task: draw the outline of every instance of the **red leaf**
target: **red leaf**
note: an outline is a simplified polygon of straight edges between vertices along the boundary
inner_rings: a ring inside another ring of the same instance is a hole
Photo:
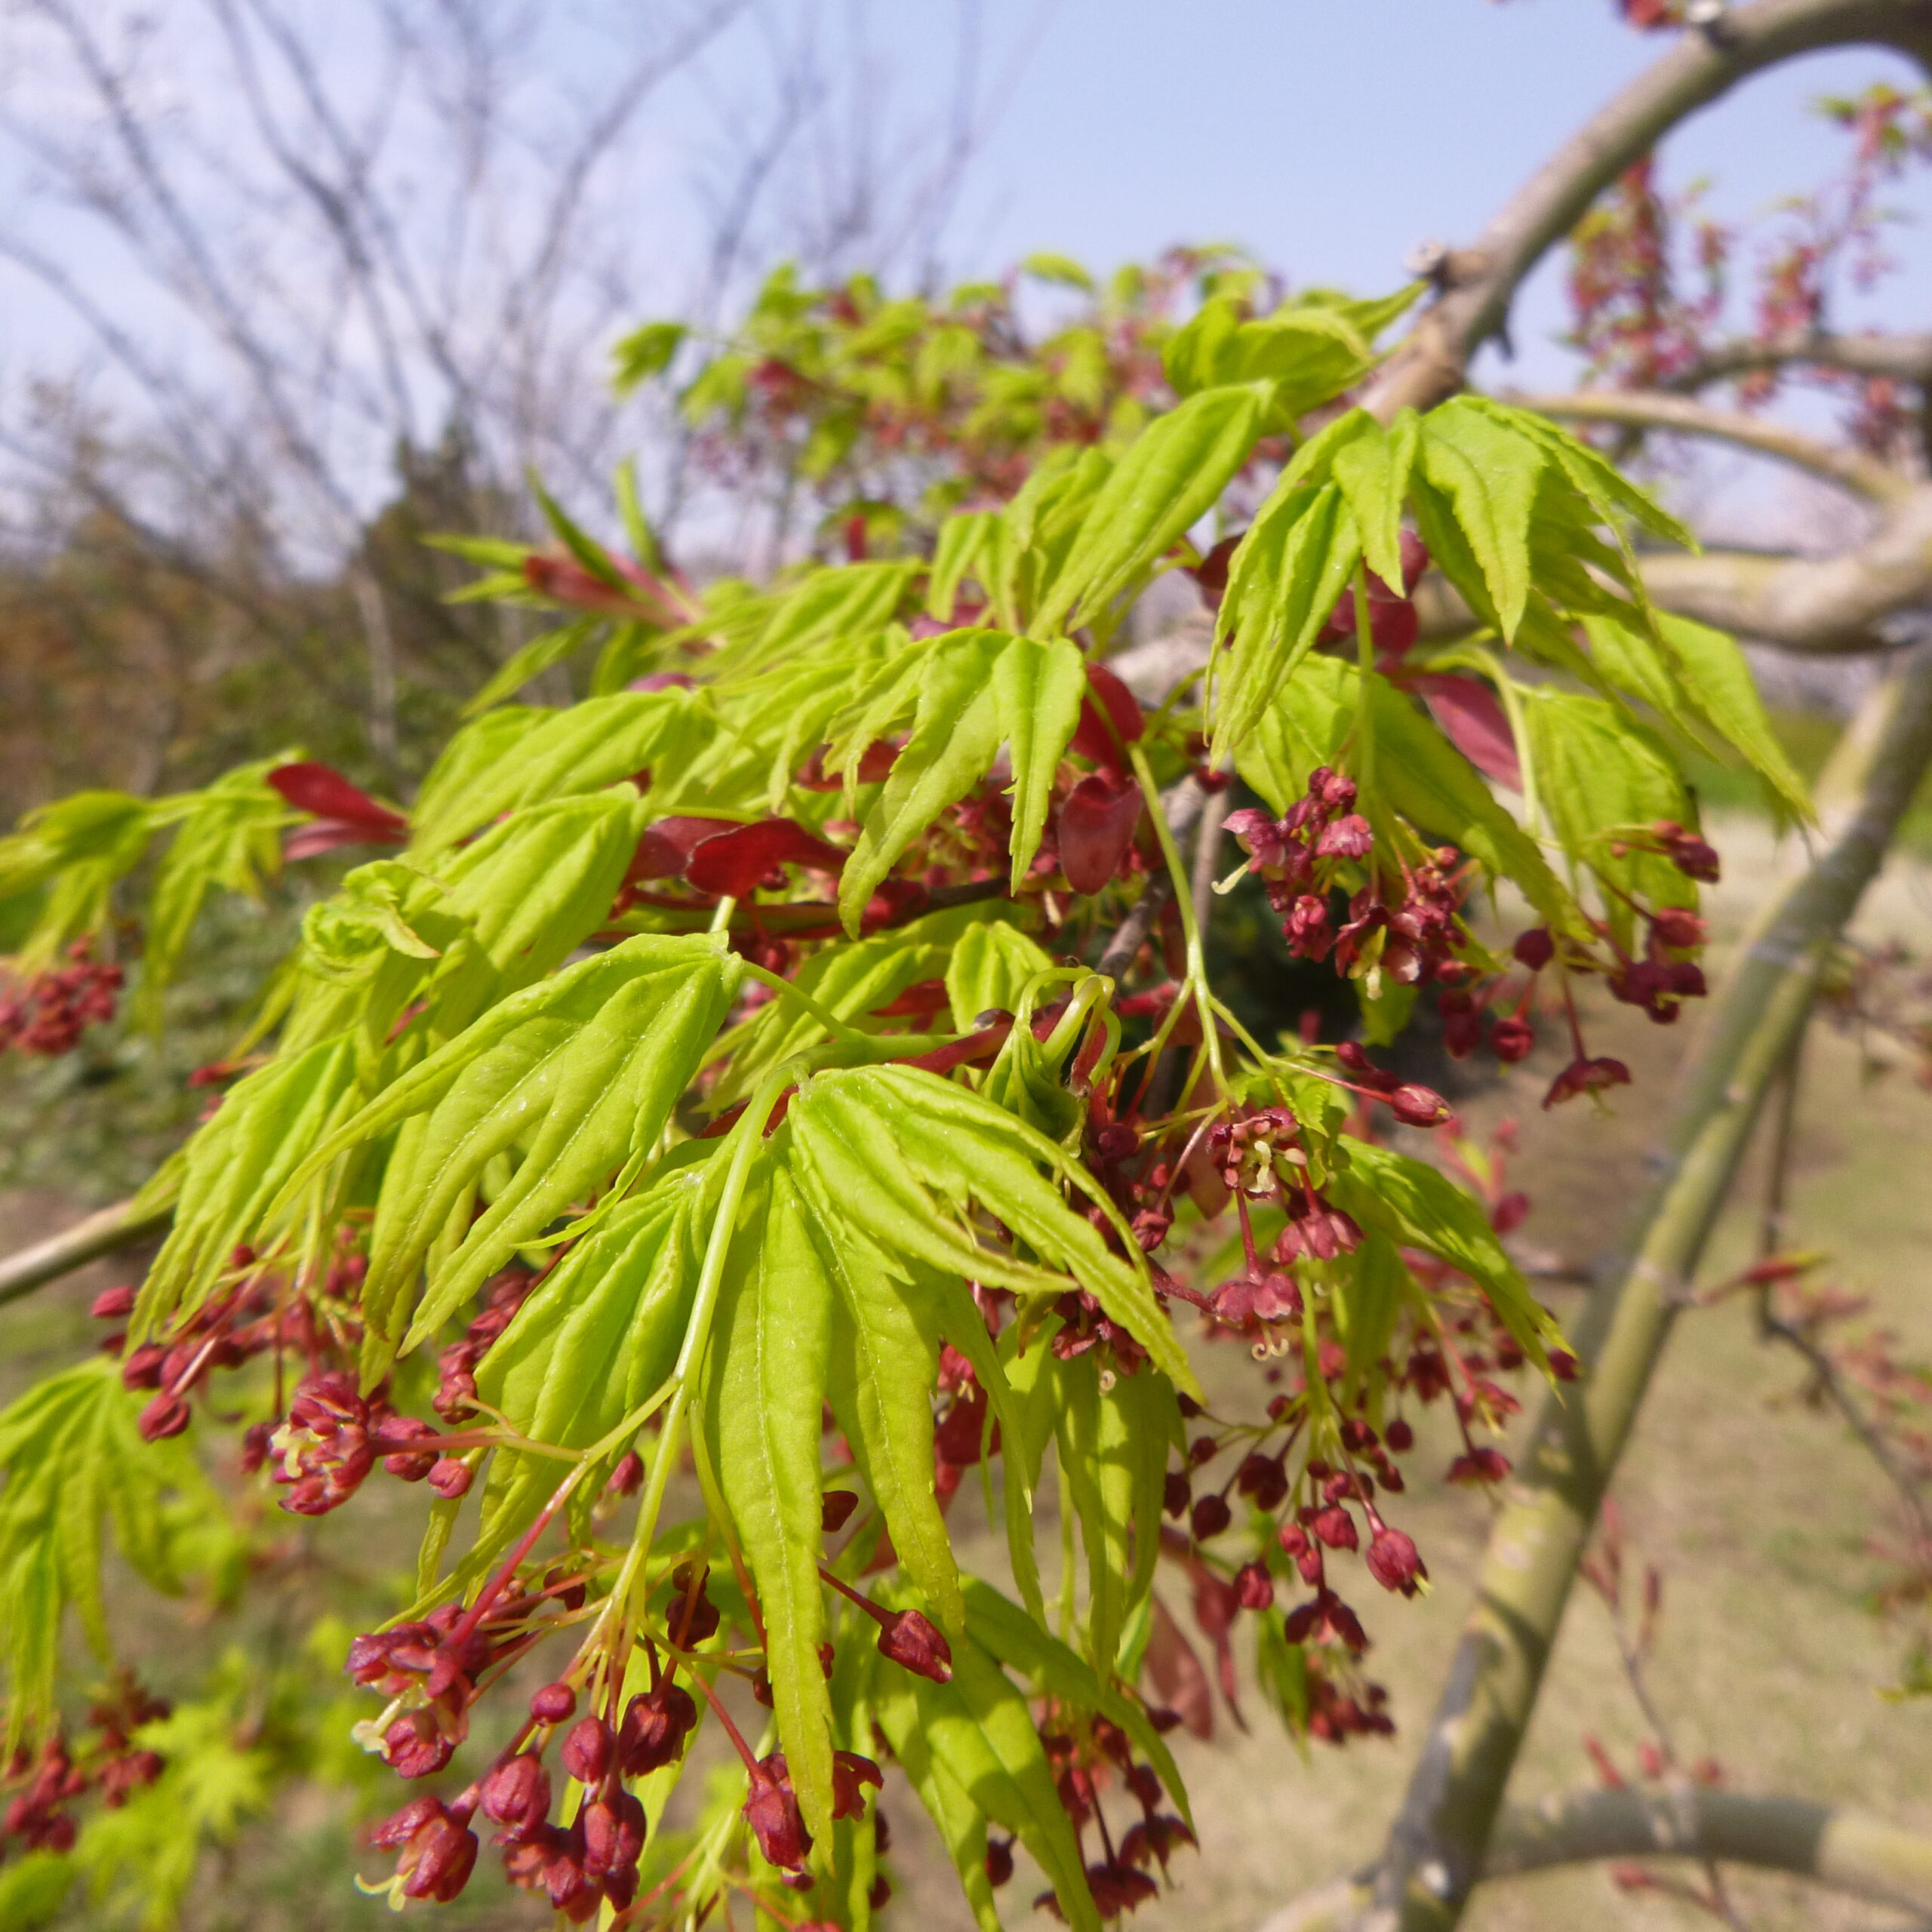
[[[860,758],[855,775],[856,782],[863,785],[883,780],[889,774],[899,755],[900,744],[883,739],[869,746]],[[820,746],[795,775],[793,782],[801,789],[814,792],[833,792],[843,789],[844,777],[828,776],[823,764],[826,746]]]
[[[1143,802],[1137,786],[1102,771],[1083,780],[1072,791],[1060,811],[1057,842],[1063,871],[1072,890],[1084,894],[1097,892],[1119,872],[1131,849]]]
[[[737,821],[699,817],[672,817],[660,820],[646,829],[623,882],[630,885],[647,880],[681,877],[696,847],[706,840],[738,829]]]
[[[627,592],[620,591],[598,578],[574,560],[533,552],[525,557],[523,569],[525,581],[534,589],[559,602],[599,614],[667,627],[678,623],[681,615],[660,581],[621,559],[612,558],[613,565],[634,586]]]
[[[1424,672],[1410,681],[1447,737],[1477,768],[1506,787],[1520,793],[1523,786],[1520,762],[1507,714],[1490,686],[1474,676]]]
[[[770,819],[704,838],[691,853],[684,876],[702,890],[734,898],[745,897],[783,864],[796,864],[835,873],[842,868],[848,855],[788,819]]]
[[[1164,1706],[1176,1712],[1190,1734],[1203,1740],[1211,1737],[1214,1728],[1212,1693],[1207,1673],[1186,1638],[1158,1597],[1153,1599],[1152,1629],[1144,1657],[1149,1678]]]
[[[1069,746],[1072,751],[1114,771],[1124,769],[1121,747],[1139,740],[1144,731],[1144,719],[1137,700],[1119,677],[1100,664],[1088,665],[1088,692],[1082,699],[1079,722]]]
[[[379,831],[367,823],[327,819],[312,821],[288,834],[284,841],[283,858],[291,863],[344,847],[374,844],[394,845],[406,842],[402,832]]]
[[[944,980],[935,978],[918,983],[905,990],[891,1002],[872,1011],[872,1017],[890,1017],[927,1016],[945,1009],[950,1003]]]
[[[358,830],[364,842],[402,843],[407,838],[407,820],[400,814],[377,802],[334,769],[317,762],[300,761],[276,767],[267,774],[267,783],[294,808]],[[338,838],[337,843],[352,841]]]

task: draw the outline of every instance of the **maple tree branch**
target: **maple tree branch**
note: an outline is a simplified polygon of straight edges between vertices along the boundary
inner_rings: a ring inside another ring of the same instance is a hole
[[[1788,1796],[1750,1795],[1694,1788],[1672,1792],[1587,1789],[1556,1795],[1534,1806],[1511,1806],[1500,1817],[1481,1874],[1484,1883],[1602,1859],[1683,1858],[1788,1873],[1874,1903],[1932,1914],[1932,1840],[1854,1810]],[[1309,1893],[1266,1921],[1263,1932],[1328,1932],[1346,1924],[1361,1896],[1360,1881],[1345,1879]]]
[[[1708,1238],[1750,1140],[1764,1098],[1808,1017],[1820,963],[1878,869],[1910,798],[1932,761],[1932,645],[1910,654],[1887,728],[1872,755],[1858,811],[1832,848],[1780,897],[1745,949],[1693,1060],[1653,1186],[1635,1213],[1619,1263],[1603,1276],[1578,1325],[1574,1343],[1583,1367],[1580,1383],[1548,1398],[1494,1528],[1478,1579],[1477,1600],[1375,1875],[1373,1908],[1364,1923],[1406,1932],[1443,1932],[1456,1924],[1484,1864],[1495,1824],[1587,1539]]]
[[[172,1218],[172,1206],[137,1216],[132,1199],[103,1208],[55,1235],[0,1260],[0,1303],[11,1301],[95,1260],[163,1230]]]
[[[1739,411],[1721,410],[1682,396],[1649,391],[1586,391],[1558,395],[1505,392],[1504,401],[1556,419],[1614,423],[1681,432],[1730,443],[1772,457],[1841,485],[1868,500],[1887,505],[1899,503],[1913,494],[1913,482],[1896,469],[1861,452],[1830,445],[1774,420]]]
[[[1932,380],[1932,334],[1890,334],[1869,331],[1844,334],[1808,330],[1719,343],[1705,350],[1686,368],[1662,382],[1667,390],[1687,394],[1739,376],[1778,370],[1796,363],[1921,385]]]
[[[1686,31],[1659,60],[1617,94],[1551,156],[1491,223],[1471,249],[1444,251],[1437,277],[1442,293],[1364,394],[1364,405],[1386,421],[1405,404],[1425,408],[1460,387],[1469,360],[1485,341],[1504,337],[1515,291],[1546,253],[1569,233],[1600,193],[1672,128],[1751,75],[1800,54],[1855,43],[1890,47],[1932,71],[1932,0],[1755,0],[1727,10],[1710,26]]]

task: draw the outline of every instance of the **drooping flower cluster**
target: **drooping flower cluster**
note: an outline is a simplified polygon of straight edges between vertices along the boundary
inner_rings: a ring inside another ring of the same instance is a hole
[[[74,1844],[78,1829],[71,1807],[91,1792],[107,1810],[118,1809],[134,1792],[156,1781],[165,1767],[159,1753],[134,1742],[136,1732],[170,1714],[170,1705],[145,1690],[131,1672],[118,1672],[109,1694],[89,1708],[85,1727],[72,1747],[61,1733],[48,1738],[36,1754],[23,1746],[0,1774],[0,1789],[13,1792],[0,1816],[0,1857],[10,1838],[26,1850],[68,1851]]]
[[[118,964],[94,960],[91,941],[82,939],[69,948],[69,964],[38,974],[24,981],[14,980],[0,988],[0,1053],[9,1048],[41,1057],[58,1057],[74,1050],[87,1027],[112,1020],[125,976]]]
[[[1159,1889],[1150,1869],[1157,1866],[1164,1878],[1174,1851],[1197,1842],[1183,1820],[1162,1808],[1165,1793],[1152,1766],[1135,1761],[1127,1734],[1104,1717],[1085,1718],[1049,1706],[1040,1733],[1061,1803],[1080,1841],[1089,1886],[1102,1918],[1113,1918],[1155,1897]],[[1140,1816],[1116,1841],[1105,1816],[1102,1797],[1117,1781],[1140,1809]],[[1010,1847],[989,1847],[987,1874],[995,1887],[1004,1884],[1013,1872]],[[1064,1921],[1064,1913],[1051,1890],[1033,1901]],[[1099,1838],[1102,1857],[1088,1859],[1085,1835],[1091,1826]]]

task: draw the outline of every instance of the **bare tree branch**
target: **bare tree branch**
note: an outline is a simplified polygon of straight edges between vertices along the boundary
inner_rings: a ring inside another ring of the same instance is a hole
[[[1799,1876],[1850,1897],[1932,1917],[1932,1841],[1854,1810],[1791,1797],[1749,1795],[1694,1788],[1681,1792],[1589,1789],[1555,1795],[1533,1807],[1512,1806],[1500,1818],[1481,1875],[1484,1884],[1569,1865],[1609,1860],[1665,1858],[1722,1863]],[[1344,1879],[1307,1894],[1266,1921],[1261,1932],[1340,1932],[1358,1909],[1367,1890],[1363,1881]]]
[[[1666,380],[1666,388],[1687,394],[1741,376],[1800,365],[1921,385],[1932,380],[1932,334],[1866,333],[1841,334],[1823,331],[1806,331],[1721,343],[1708,349],[1690,366]]]
[[[1443,294],[1374,381],[1364,401],[1385,420],[1405,404],[1423,408],[1457,389],[1472,356],[1484,343],[1504,334],[1515,291],[1548,251],[1568,234],[1600,192],[1676,125],[1755,73],[1795,56],[1830,47],[1866,44],[1890,47],[1932,70],[1932,5],[1927,0],[1754,0],[1724,11],[1710,26],[1692,30],[1568,140],[1491,222],[1471,249],[1444,251],[1439,273]]]
[[[1709,407],[1684,397],[1642,391],[1588,390],[1561,395],[1505,393],[1506,401],[1555,418],[1667,430],[1730,443],[1766,454],[1832,481],[1875,503],[1896,504],[1913,494],[1912,481],[1875,458],[1823,441],[1764,417]]]

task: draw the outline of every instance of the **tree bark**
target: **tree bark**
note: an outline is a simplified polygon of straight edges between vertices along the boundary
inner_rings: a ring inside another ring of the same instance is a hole
[[[1504,401],[1556,419],[1614,423],[1638,429],[1657,429],[1725,441],[1765,454],[1832,481],[1875,503],[1897,504],[1915,493],[1912,479],[1876,458],[1811,437],[1766,417],[1712,408],[1684,396],[1637,390],[1586,390],[1561,395],[1504,393]]]
[[[1484,1883],[1592,1860],[1666,1858],[1714,1862],[1798,1876],[1868,1902],[1932,1915],[1932,1841],[1852,1810],[1795,1798],[1694,1789],[1676,1793],[1626,1789],[1567,1792],[1531,1807],[1509,1806],[1500,1817],[1481,1875]],[[1262,1932],[1338,1932],[1358,1904],[1363,1887],[1346,1878],[1306,1895],[1266,1922]]]
[[[1764,1091],[1806,1022],[1823,952],[1841,931],[1881,863],[1899,820],[1932,759],[1932,646],[1918,647],[1900,676],[1896,704],[1874,754],[1858,812],[1826,855],[1776,902],[1718,1003],[1678,1108],[1656,1182],[1634,1220],[1621,1261],[1601,1282],[1578,1328],[1580,1383],[1549,1397],[1496,1524],[1478,1582],[1478,1599],[1377,1871],[1367,1925],[1408,1932],[1440,1932],[1455,1924],[1484,1866],[1494,1826],[1588,1536],[1687,1285],[1747,1144]]]
[[[102,1209],[57,1234],[0,1260],[0,1303],[8,1303],[91,1261],[164,1229],[172,1217],[172,1206],[137,1216],[130,1200]]]

